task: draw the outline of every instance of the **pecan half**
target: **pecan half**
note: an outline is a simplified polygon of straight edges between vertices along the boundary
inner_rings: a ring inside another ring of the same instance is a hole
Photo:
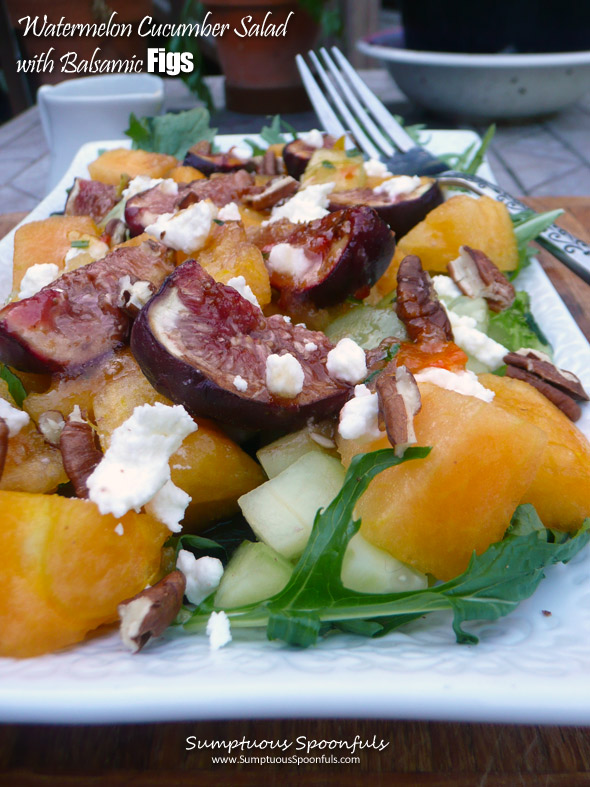
[[[180,570],[174,570],[153,586],[139,593],[133,597],[119,604],[118,609],[120,620],[120,635],[125,646],[135,653],[140,651],[152,637],[159,636],[173,621],[180,610],[186,586],[186,578]]]
[[[419,257],[412,255],[407,255],[401,262],[397,276],[397,293],[396,310],[399,317],[404,323],[411,339],[426,344],[437,344],[441,342],[453,341],[453,333],[449,319],[443,306],[437,298],[429,274],[423,270]]]
[[[526,382],[535,388],[554,404],[572,421],[577,421],[581,415],[581,409],[571,396],[537,376],[519,367],[508,365],[506,371],[506,376]]]
[[[459,257],[448,264],[447,268],[452,278],[464,294],[470,297],[484,297],[492,311],[498,312],[509,308],[515,300],[515,290],[513,286],[485,253],[464,245],[459,248]]]
[[[61,451],[64,468],[74,487],[77,497],[82,498],[88,498],[87,480],[104,456],[95,443],[94,431],[88,422],[69,419],[64,426],[59,441],[59,446]]]
[[[569,371],[558,368],[547,355],[539,351],[528,348],[522,348],[514,353],[508,353],[504,358],[504,363],[521,368],[537,376],[546,382],[558,388],[575,399],[588,401],[589,397],[577,376]]]
[[[405,366],[395,367],[394,361],[377,377],[375,386],[378,397],[379,413],[379,428],[386,431],[390,443],[396,450],[396,455],[401,455],[408,446],[416,443],[416,437],[414,427],[414,416],[421,410],[421,399],[419,390],[414,377]]]
[[[279,174],[278,160],[275,153],[272,149],[268,149],[263,156],[258,170],[259,174],[273,176]]]
[[[8,447],[9,431],[8,426],[5,420],[0,417],[0,480],[3,473]]]
[[[125,222],[117,218],[112,218],[107,223],[104,232],[109,238],[110,245],[114,246],[125,241],[127,229]]]
[[[244,197],[244,202],[248,203],[254,210],[263,210],[271,208],[281,201],[289,198],[297,192],[299,185],[295,179],[289,176],[282,176],[271,181],[260,194],[249,194]]]

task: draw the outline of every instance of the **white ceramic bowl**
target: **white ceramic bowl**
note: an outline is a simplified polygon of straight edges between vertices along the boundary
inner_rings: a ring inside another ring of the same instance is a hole
[[[360,51],[383,62],[402,91],[414,102],[434,112],[446,115],[458,115],[475,119],[493,119],[526,118],[558,112],[575,101],[590,88],[590,51],[580,52],[537,54],[469,54],[432,52],[404,49],[403,44],[403,30],[398,28],[378,33],[359,41],[357,45]]]

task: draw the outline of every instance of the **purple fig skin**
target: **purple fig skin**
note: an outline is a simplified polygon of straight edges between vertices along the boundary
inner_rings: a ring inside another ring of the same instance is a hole
[[[339,411],[350,396],[351,385],[329,378],[326,367],[327,354],[333,346],[324,334],[288,324],[280,314],[266,318],[258,308],[247,301],[234,289],[214,281],[195,260],[189,260],[177,268],[137,317],[131,333],[131,349],[144,374],[157,391],[178,404],[182,404],[195,418],[207,417],[228,425],[258,430],[294,429],[304,425],[309,418],[323,419]],[[272,353],[280,354],[285,352],[293,354],[302,366],[305,377],[302,393],[290,399],[275,396],[268,391],[265,380],[266,358]],[[238,374],[249,383],[246,391],[239,391],[233,383]],[[305,351],[305,343],[315,343],[316,349]],[[174,341],[163,332],[171,329]]]
[[[125,221],[133,238],[144,232],[146,227],[155,222],[159,215],[166,213],[171,213],[175,211],[178,194],[166,193],[162,188],[162,183],[133,196],[128,199],[125,208]]]
[[[113,350],[127,343],[132,319],[118,304],[121,278],[128,275],[132,283],[140,280],[149,281],[156,290],[174,267],[169,250],[161,244],[150,240],[136,247],[124,247],[113,251],[101,260],[66,273],[31,297],[10,303],[0,310],[0,361],[21,371],[39,373],[51,372],[76,374]]]
[[[329,211],[337,211],[355,205],[368,205],[387,223],[398,239],[409,232],[414,226],[424,219],[428,213],[443,202],[443,194],[437,182],[433,181],[430,187],[417,197],[402,197],[394,202],[390,201],[386,194],[375,194],[372,189],[365,188],[333,193],[330,197]]]
[[[296,281],[286,275],[270,271],[271,285],[280,291],[284,303],[292,298],[310,300],[319,308],[335,305],[342,302],[347,296],[367,290],[381,277],[390,264],[395,248],[395,239],[387,224],[369,206],[356,206],[330,214],[323,218],[298,227],[284,242],[304,248],[311,259],[316,258],[317,262],[309,271],[302,280]]]
[[[96,181],[79,178],[75,178],[74,182],[67,199],[64,210],[64,215],[81,216],[89,216],[96,222],[100,222],[117,203],[120,199],[116,186],[106,184]]]
[[[237,171],[241,169],[249,168],[248,163],[230,153],[220,153],[208,155],[204,153],[189,149],[183,162],[183,166],[190,166],[195,168],[207,177],[214,173],[229,173]]]
[[[316,148],[308,145],[299,139],[295,139],[284,147],[283,152],[283,160],[288,174],[292,177],[299,180],[303,174]],[[323,148],[332,148],[335,142],[335,138],[329,135],[323,135],[324,142]]]

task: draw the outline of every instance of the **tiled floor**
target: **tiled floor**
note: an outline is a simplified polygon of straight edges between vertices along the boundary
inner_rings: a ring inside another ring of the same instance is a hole
[[[489,154],[491,163],[500,185],[515,194],[539,196],[552,195],[590,195],[590,92],[585,97],[561,114],[539,123],[499,126]],[[49,162],[49,151],[42,131],[38,109],[34,107],[0,127],[0,213],[30,210],[45,193]],[[362,73],[368,83],[394,111],[404,115],[412,122],[423,121],[438,127],[445,127],[445,122],[427,116],[408,102],[385,71],[373,70]],[[223,91],[221,78],[215,77],[210,80],[217,111],[213,121],[221,132],[254,131],[260,128],[264,119],[260,117],[240,115],[223,109]],[[185,109],[194,105],[194,100],[179,80],[166,80],[166,109]],[[317,124],[311,112],[288,117],[300,130]]]

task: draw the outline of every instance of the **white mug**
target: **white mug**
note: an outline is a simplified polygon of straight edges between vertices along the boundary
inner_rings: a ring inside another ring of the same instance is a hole
[[[52,189],[63,175],[80,146],[85,143],[94,140],[123,138],[128,125],[130,112],[135,113],[139,117],[156,115],[161,111],[164,95],[162,78],[154,75],[142,73],[138,74],[118,74],[87,77],[64,81],[55,85],[44,85],[38,90],[37,97],[43,130],[50,150],[50,170],[47,188]]]

